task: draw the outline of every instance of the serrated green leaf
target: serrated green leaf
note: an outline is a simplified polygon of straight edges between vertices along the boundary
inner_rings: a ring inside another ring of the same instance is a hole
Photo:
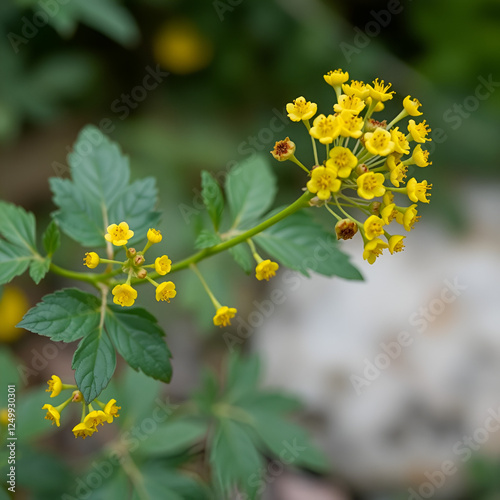
[[[108,336],[102,327],[97,327],[83,338],[73,356],[72,367],[75,371],[75,379],[79,389],[82,393],[86,402],[90,403],[102,392],[109,382],[115,370],[116,364],[116,359],[115,350]]]
[[[258,408],[262,409],[264,411],[279,414],[285,414],[297,411],[301,409],[302,405],[298,399],[291,396],[276,392],[259,392],[255,391],[246,393],[244,398],[240,398],[238,402],[238,407],[248,411],[249,409]]]
[[[219,390],[219,385],[215,374],[210,370],[205,369],[202,373],[201,382],[198,390],[193,394],[193,398],[202,414],[211,415],[213,404],[216,402]]]
[[[229,252],[232,256],[236,262],[245,272],[245,273],[250,274],[256,265],[251,253],[250,249],[246,243],[243,243],[230,248],[229,247]]]
[[[13,245],[6,241],[0,240],[0,284],[4,284],[8,283],[16,276],[23,274],[28,267],[33,257],[33,255],[29,249]]]
[[[98,298],[93,295],[83,292],[77,289],[64,289],[44,297],[41,302],[27,312],[23,319],[17,326],[38,334],[50,337],[54,341],[72,342],[88,334],[98,326],[100,317],[99,310],[100,304]]]
[[[140,370],[145,374],[155,379],[168,383],[172,377],[171,354],[164,339],[164,333],[155,321],[151,321],[149,313],[138,308],[125,310],[121,310],[114,306],[110,306],[105,319],[105,326],[117,350],[130,366],[136,370]]]
[[[30,212],[25,211],[23,208],[7,202],[0,201],[0,234],[12,244],[28,250],[32,253],[37,253],[35,231],[36,225],[34,215]]]
[[[50,267],[51,261],[52,260],[48,257],[41,259],[33,259],[31,262],[29,272],[30,276],[37,285],[43,278],[44,278]]]
[[[45,231],[42,237],[43,245],[46,252],[50,258],[60,246],[60,232],[56,222],[52,220]]]
[[[349,262],[349,257],[339,249],[336,239],[321,226],[312,219],[310,215],[304,212],[299,212],[271,227],[253,238],[254,242],[281,263],[290,268],[298,271],[309,277],[309,270],[323,275],[330,276],[336,275],[348,279],[362,279],[361,273]]]
[[[87,126],[80,133],[72,151],[68,156],[72,180],[55,178],[50,179],[51,188],[54,194],[54,202],[59,208],[54,217],[64,232],[83,245],[93,247],[105,245],[104,236],[107,224],[119,223],[125,220],[136,233],[131,243],[145,236],[137,230],[156,225],[160,215],[154,209],[157,193],[154,179],[148,178],[129,183],[130,173],[128,158],[122,154],[118,146],[107,138],[100,130],[93,126]]]
[[[207,171],[201,171],[202,185],[202,198],[213,224],[215,231],[218,231],[222,214],[224,209],[224,200],[221,188],[213,176]]]
[[[232,228],[242,228],[254,222],[269,209],[274,199],[276,192],[276,180],[267,162],[261,157],[257,156],[248,160],[231,170],[226,179],[226,194],[232,217]]]
[[[227,497],[235,486],[242,492],[248,494],[251,499],[256,498],[257,488],[260,484],[259,479],[263,465],[263,460],[256,448],[249,433],[243,426],[229,419],[221,419],[210,447],[210,460],[212,467],[213,482],[219,487],[223,495]]]
[[[193,421],[185,420],[168,420],[163,424],[159,425],[154,432],[150,434],[146,440],[142,441],[138,449],[140,453],[147,455],[169,455],[178,453],[188,448],[197,442],[206,434],[208,426],[206,422]]]
[[[198,235],[194,246],[198,249],[208,248],[214,246],[222,241],[219,235],[215,234],[214,232],[209,230],[203,229]]]

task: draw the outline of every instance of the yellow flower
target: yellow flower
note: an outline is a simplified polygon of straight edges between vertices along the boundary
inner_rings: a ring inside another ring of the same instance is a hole
[[[81,422],[74,427],[72,431],[74,433],[75,437],[75,438],[80,437],[84,439],[88,436],[90,436],[97,430],[93,427],[91,427],[87,426],[84,422]]]
[[[85,417],[83,422],[87,427],[96,429],[99,424],[103,425],[103,423],[108,421],[108,416],[101,410],[93,410]]]
[[[307,120],[311,118],[316,114],[317,110],[317,104],[311,102],[306,100],[305,98],[301,96],[294,100],[293,103],[289,103],[285,106],[289,117],[292,121],[298,122],[303,120]]]
[[[390,224],[394,218],[396,218],[399,212],[395,209],[395,205],[396,204],[392,203],[383,207],[380,213],[381,217],[383,221],[386,225]]]
[[[403,213],[399,212],[396,219],[398,223],[403,225],[404,229],[407,231],[411,231],[413,228],[415,223],[422,217],[417,215],[418,211],[417,210],[417,204],[414,204],[407,208]]]
[[[133,305],[137,296],[137,291],[127,284],[123,284],[121,285],[117,285],[113,288],[112,293],[114,296],[113,301],[114,303],[123,307],[128,307]]]
[[[430,199],[429,201],[426,197],[431,195],[426,192],[432,188],[432,184],[428,184],[426,180],[421,182],[417,182],[415,178],[411,178],[407,184],[407,194],[410,200],[414,202],[420,201],[424,203],[429,203]]]
[[[382,101],[378,101],[380,102],[377,102],[373,110],[373,112],[379,112],[385,109],[385,105]],[[365,100],[366,104],[369,106],[370,106],[372,102],[372,98],[371,97],[367,97]]]
[[[344,111],[336,118],[340,125],[340,135],[344,137],[352,137],[357,139],[363,134],[362,130],[364,123],[363,118],[356,115],[348,111]]]
[[[389,82],[386,86],[384,80],[380,80],[380,82],[378,78],[373,81],[373,85],[367,84],[367,89],[368,87],[370,97],[375,100],[379,101],[384,102],[393,98],[394,91],[387,91],[392,86]]]
[[[45,419],[53,421],[52,422],[52,426],[55,422],[58,428],[60,425],[60,413],[57,408],[49,404],[45,404],[42,408],[43,410],[47,409],[47,415],[46,413]]]
[[[326,167],[332,169],[336,172],[337,176],[342,178],[346,178],[350,175],[352,170],[357,166],[358,160],[356,156],[352,153],[350,149],[340,146],[336,146],[331,150],[329,154],[330,158],[326,161]]]
[[[384,184],[385,178],[383,174],[381,173],[366,172],[357,178],[357,183],[358,187],[357,192],[359,197],[370,200],[375,197],[379,197],[384,195],[386,190],[383,184]]]
[[[237,308],[230,308],[226,306],[221,306],[223,307],[218,308],[216,314],[213,318],[213,322],[215,326],[227,327],[227,325],[231,325],[230,319],[234,317],[237,312]]]
[[[371,240],[385,233],[383,227],[384,221],[376,215],[372,215],[367,218],[363,225],[366,238],[369,240]]]
[[[162,241],[162,235],[160,231],[153,228],[150,228],[147,233],[147,238],[149,242],[154,244]]]
[[[48,386],[50,386],[46,390],[46,392],[51,392],[53,393],[49,396],[52,397],[50,398],[58,396],[63,388],[63,385],[61,380],[58,376],[54,375],[52,375],[51,380],[47,381]]]
[[[409,120],[408,128],[409,134],[410,132],[412,138],[418,143],[424,143],[433,139],[426,137],[431,131],[430,127],[427,125],[425,120],[418,124],[416,124],[414,120]]]
[[[284,140],[278,141],[275,144],[274,149],[270,152],[276,160],[281,161],[285,161],[293,157],[296,149],[295,143],[291,142],[288,136]]]
[[[116,405],[116,401],[115,399],[111,399],[106,405],[104,409],[104,413],[107,415],[108,419],[108,423],[112,423],[113,419],[119,417],[118,410],[122,409]]]
[[[432,164],[432,162],[429,162],[428,159],[429,155],[429,151],[423,150],[422,149],[420,144],[417,144],[412,154],[412,159],[414,163],[415,164],[420,167],[425,167]]]
[[[393,152],[395,147],[394,143],[391,139],[391,134],[386,130],[379,127],[373,132],[368,132],[364,134],[365,146],[368,151],[374,155],[386,156]]]
[[[399,183],[403,183],[407,173],[408,167],[400,161],[396,161],[393,168],[390,168],[390,178],[389,176],[391,182],[395,187],[399,187]]]
[[[334,104],[334,112],[340,113],[343,111],[347,111],[354,114],[359,114],[363,110],[365,106],[365,102],[358,97],[354,95],[349,95],[343,94],[339,96],[338,103]]]
[[[160,284],[156,289],[156,301],[165,301],[170,302],[170,299],[175,297],[177,293],[175,289],[175,284],[171,281],[167,281],[169,282],[164,282]]]
[[[256,277],[259,281],[264,280],[269,281],[269,279],[275,276],[277,269],[278,271],[279,265],[275,262],[270,261],[272,260],[266,259],[259,263],[256,267]]]
[[[382,204],[385,206],[389,205],[394,203],[394,194],[391,192],[390,191],[386,191],[385,195],[384,193]]]
[[[348,80],[349,76],[348,72],[344,72],[340,69],[336,69],[338,70],[330,71],[324,75],[324,79],[327,83],[333,87],[338,86],[339,86]]]
[[[316,167],[311,174],[311,178],[307,183],[308,190],[313,193],[317,193],[318,198],[321,200],[326,200],[331,197],[331,192],[337,192],[341,186],[341,181],[337,179],[337,175],[334,169],[325,167]]]
[[[416,98],[411,100],[411,96],[408,95],[403,101],[403,106],[408,115],[413,116],[417,116],[422,115],[422,112],[418,111],[418,107],[422,105],[421,104]]]
[[[107,229],[108,232],[105,236],[106,241],[110,242],[116,246],[121,246],[126,245],[128,240],[134,236],[134,232],[130,230],[128,224],[125,222],[121,222],[119,225],[115,224],[111,224]]]
[[[311,136],[319,140],[323,144],[328,144],[332,143],[335,138],[339,136],[340,132],[340,124],[336,117],[329,114],[327,118],[323,113],[314,119],[313,125],[309,132]]]
[[[83,259],[84,263],[84,265],[91,269],[92,269],[96,268],[100,261],[100,257],[94,252],[89,252],[85,253],[85,258]]]
[[[361,99],[366,99],[369,95],[369,90],[367,86],[361,81],[351,80],[351,84],[343,84],[342,87],[344,94],[350,95],[354,95]]]
[[[405,236],[403,236],[399,235],[395,235],[390,237],[388,245],[389,245],[389,250],[391,254],[395,253],[396,252],[400,252],[404,250],[403,238],[404,240]]]
[[[378,238],[368,241],[365,245],[363,253],[363,259],[368,261],[372,265],[376,260],[382,253],[385,248],[388,248],[388,244]]]
[[[0,343],[7,343],[14,342],[24,334],[25,330],[16,327],[30,307],[26,294],[22,289],[11,284],[2,287],[2,293],[0,293]]]
[[[162,256],[155,259],[155,269],[158,274],[162,275],[162,276],[167,274],[171,269],[171,261],[166,254]]]
[[[408,141],[406,138],[405,134],[400,131],[399,127],[395,127],[390,130],[391,136],[391,140],[395,143],[394,151],[399,154],[408,154],[410,149]]]

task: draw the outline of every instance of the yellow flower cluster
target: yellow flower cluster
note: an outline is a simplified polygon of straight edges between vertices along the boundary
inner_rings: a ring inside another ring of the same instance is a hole
[[[335,91],[338,100],[333,106],[333,113],[316,115],[311,126],[310,121],[317,113],[317,105],[301,96],[285,106],[291,121],[304,123],[311,137],[314,159],[309,162],[310,168],[295,157],[296,145],[288,138],[277,142],[271,154],[280,161],[291,160],[308,173],[307,190],[317,198],[310,201],[312,205],[325,207],[337,220],[335,228],[338,239],[351,239],[359,231],[364,243],[363,258],[372,265],[385,248],[392,254],[403,250],[405,236],[389,234],[386,227],[394,221],[410,232],[418,218],[417,203],[429,203],[431,185],[426,180],[420,181],[413,177],[406,181],[409,166],[425,167],[431,164],[428,152],[421,146],[432,139],[428,136],[431,131],[425,120],[417,122],[412,118],[422,115],[420,102],[408,96],[403,99],[401,112],[389,122],[372,118],[373,114],[383,110],[387,101],[393,99],[395,92],[389,90],[392,84],[376,79],[370,84],[355,80],[349,82],[349,73],[338,69],[324,75],[324,79]],[[403,202],[395,202],[394,194],[405,196],[412,203],[409,207]],[[321,163],[316,141],[325,146],[325,155]],[[406,117],[410,117],[405,131],[399,122]],[[358,220],[360,212],[364,220]],[[353,209],[358,219],[352,215]]]
[[[159,230],[150,227],[147,233],[147,242],[143,250],[138,252],[135,248],[127,248],[128,240],[133,237],[134,233],[125,221],[118,224],[112,224],[107,227],[107,233],[104,237],[106,241],[112,245],[123,247],[126,255],[126,260],[120,261],[102,258],[95,252],[85,253],[84,264],[91,269],[96,268],[99,264],[120,265],[122,271],[128,275],[127,281],[122,284],[117,284],[112,290],[114,303],[123,307],[131,307],[137,298],[137,292],[131,285],[132,278],[145,279],[156,287],[155,297],[157,301],[168,301],[176,296],[175,284],[171,281],[158,283],[148,276],[147,268],[153,268],[159,276],[163,276],[171,271],[172,262],[166,255],[156,258],[154,264],[145,264],[145,254],[152,245],[161,242],[163,238]]]
[[[60,424],[61,414],[69,403],[81,403],[83,406],[81,421],[73,429],[74,437],[81,437],[84,439],[97,431],[97,426],[105,422],[112,423],[114,418],[119,417],[118,410],[122,407],[116,406],[116,400],[112,399],[105,404],[96,399],[92,402],[97,404],[102,409],[98,410],[94,410],[92,404],[86,405],[82,393],[78,390],[76,385],[68,384],[63,384],[61,380],[58,376],[54,375],[47,383],[49,387],[45,392],[51,392],[51,398],[59,395],[62,390],[70,389],[74,389],[71,397],[55,408],[52,404],[46,404],[41,408],[47,411],[45,419],[52,421],[52,425],[55,423],[59,428]]]

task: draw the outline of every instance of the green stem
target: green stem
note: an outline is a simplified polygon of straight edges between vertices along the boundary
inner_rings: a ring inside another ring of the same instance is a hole
[[[187,268],[213,255],[220,253],[241,243],[258,234],[301,209],[309,206],[309,202],[315,195],[307,191],[293,203],[281,211],[254,227],[230,239],[218,244],[200,251],[183,260],[173,264],[171,269],[170,274]],[[143,280],[133,279],[132,284],[143,282]],[[151,276],[154,279],[160,276],[156,273],[152,273]]]
[[[313,136],[311,136],[311,139],[313,148],[315,163],[315,165],[319,165],[318,156],[315,140]],[[303,122],[309,132],[311,127],[310,126],[309,120],[303,120]]]
[[[202,275],[195,264],[191,264],[190,267],[195,273],[199,279],[203,287],[210,298],[216,310],[220,309],[222,307],[220,303],[215,297]]]

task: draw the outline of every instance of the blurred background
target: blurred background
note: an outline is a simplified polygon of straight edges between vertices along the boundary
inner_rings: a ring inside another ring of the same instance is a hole
[[[422,220],[408,237],[405,252],[369,265],[361,259],[361,243],[356,240],[343,244],[367,280],[355,283],[314,277],[291,288],[281,273],[268,287],[246,277],[234,263],[222,274],[220,255],[201,266],[222,302],[230,298],[247,321],[272,288],[282,288],[286,297],[242,342],[245,349],[259,352],[265,361],[267,383],[300,395],[306,403],[305,420],[332,461],[332,476],[318,478],[288,472],[269,485],[268,500],[396,500],[412,498],[499,500],[500,433],[482,431],[489,415],[500,413],[500,233],[500,173],[500,3],[496,0],[389,1],[277,0],[131,0],[120,2],[113,0],[2,0],[0,7],[0,198],[22,205],[46,223],[53,208],[47,179],[53,175],[67,176],[66,156],[81,127],[90,122],[100,127],[130,155],[133,177],[157,176],[168,254],[176,260],[191,252],[199,215],[200,169],[221,173],[257,152],[267,153],[277,141],[289,135],[299,148],[309,146],[305,131],[285,119],[284,104],[301,95],[318,103],[320,110],[331,108],[332,91],[321,75],[339,67],[366,83],[378,77],[391,82],[398,95],[387,111],[396,113],[404,96],[418,97],[432,132],[432,165],[424,173],[434,185],[431,204],[421,210]],[[198,386],[201,363],[216,365],[230,349],[220,330],[211,326],[211,306],[193,276],[183,273],[176,278],[179,308],[152,308],[166,330],[174,357],[174,380],[167,390],[173,401],[182,400]],[[3,288],[0,303],[0,336],[2,359],[17,371],[24,391],[36,391],[54,372],[71,376],[72,345],[44,364],[34,359],[46,346],[47,340],[14,328],[23,313],[45,294],[70,283],[50,275],[36,288],[28,278],[19,278]],[[276,162],[275,171],[280,180],[279,203],[294,198],[304,181],[300,170]],[[74,442],[41,427],[30,437],[42,440],[42,450],[74,452]],[[81,269],[81,249],[64,236],[60,264],[73,269]],[[402,331],[411,339],[385,367],[382,346],[394,345]],[[31,479],[24,479],[26,498],[43,498]],[[91,460],[91,444],[82,447],[78,461]],[[443,464],[452,461],[455,473],[443,473]],[[454,297],[448,304],[439,297]]]

